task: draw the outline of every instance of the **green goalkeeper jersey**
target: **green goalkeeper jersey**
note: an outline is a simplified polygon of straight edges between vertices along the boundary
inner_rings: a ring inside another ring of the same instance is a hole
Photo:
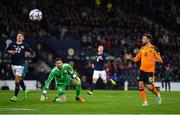
[[[73,75],[71,76],[75,75],[75,73],[71,66],[68,64],[63,64],[61,68],[59,68],[56,66],[52,69],[49,75],[47,80],[45,81],[45,85],[44,89],[47,89],[45,90],[49,89],[49,85],[54,77],[56,84],[56,86],[60,86],[68,84],[72,79],[70,76]]]

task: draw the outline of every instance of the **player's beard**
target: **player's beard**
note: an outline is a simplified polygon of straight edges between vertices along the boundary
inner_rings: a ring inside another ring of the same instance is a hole
[[[143,43],[142,41],[142,46],[145,46],[148,42]]]

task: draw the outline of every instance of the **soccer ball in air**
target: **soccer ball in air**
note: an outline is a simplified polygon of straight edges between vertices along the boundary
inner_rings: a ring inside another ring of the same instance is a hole
[[[38,9],[34,9],[30,11],[29,16],[30,20],[35,21],[40,21],[41,20],[43,16],[42,12]]]

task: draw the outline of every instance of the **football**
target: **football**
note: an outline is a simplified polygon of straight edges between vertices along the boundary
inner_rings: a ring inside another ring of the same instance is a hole
[[[33,21],[38,21],[42,20],[43,15],[42,12],[38,9],[34,9],[30,11],[29,16],[30,20]]]

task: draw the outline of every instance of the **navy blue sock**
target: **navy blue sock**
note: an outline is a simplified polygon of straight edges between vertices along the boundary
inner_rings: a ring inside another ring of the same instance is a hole
[[[23,90],[24,92],[26,89],[26,87],[23,80],[22,79],[19,83],[21,87]]]
[[[14,96],[18,97],[17,96],[19,92],[19,88],[20,89],[19,83],[15,83],[15,89]]]
[[[95,83],[92,83],[91,88],[90,90],[93,91],[95,87]]]

